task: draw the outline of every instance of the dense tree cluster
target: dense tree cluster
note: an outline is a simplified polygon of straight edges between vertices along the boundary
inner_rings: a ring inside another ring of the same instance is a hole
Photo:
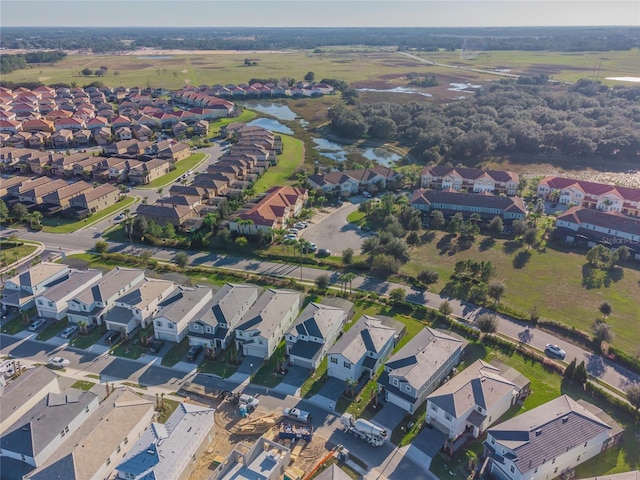
[[[54,63],[59,61],[66,57],[67,53],[59,51],[50,51],[46,52],[32,52],[24,54],[8,55],[4,54],[0,56],[0,74],[7,74],[17,70],[27,68],[29,64],[40,63]]]
[[[396,139],[411,146],[412,155],[427,162],[453,161],[476,159],[495,154],[528,154],[553,153],[569,157],[621,158],[634,161],[640,161],[640,87],[608,86],[586,79],[581,80],[571,86],[546,84],[540,85],[533,84],[540,79],[532,79],[530,83],[519,83],[506,79],[478,92],[474,97],[444,105],[415,102],[403,105],[386,103],[362,104],[352,108],[344,105],[333,107],[329,113],[332,130],[338,135],[350,138],[370,137],[385,140]]]
[[[638,29],[618,27],[613,31],[604,27],[546,28],[389,28],[147,28],[72,28],[36,27],[27,29],[15,27],[1,29],[0,41],[5,48],[50,49],[90,49],[95,53],[102,53],[137,49],[141,47],[170,49],[209,50],[226,49],[245,50],[289,48],[313,49],[318,53],[323,53],[319,46],[345,45],[397,46],[401,49],[417,49],[429,51],[463,49],[470,51],[494,50],[561,51],[595,51],[626,50],[638,45]]]

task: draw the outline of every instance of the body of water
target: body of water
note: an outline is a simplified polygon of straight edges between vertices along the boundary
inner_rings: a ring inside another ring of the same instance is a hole
[[[360,147],[353,145],[343,145],[324,138],[314,138],[313,141],[316,145],[315,149],[324,156],[339,162],[343,162],[347,160],[347,155],[356,153],[380,165],[389,167],[403,157],[384,148],[378,147]]]
[[[399,86],[394,88],[388,89],[361,88],[356,89],[357,91],[362,92],[369,92],[392,93],[398,93],[411,94],[415,94],[427,97],[433,97],[430,93],[419,91],[409,87],[403,87]]]
[[[606,80],[610,80],[626,82],[639,83],[640,83],[640,77],[607,77]]]
[[[248,123],[248,125],[254,126],[258,126],[266,129],[275,132],[292,135],[294,133],[293,130],[288,127],[277,120],[268,118],[258,118]]]
[[[447,90],[451,91],[467,93],[473,93],[473,90],[481,88],[481,85],[477,85],[466,83],[450,83],[450,87]]]
[[[298,116],[286,105],[279,103],[267,101],[262,101],[256,100],[254,101],[248,101],[243,103],[243,106],[248,109],[260,112],[277,118],[286,121],[294,121]]]

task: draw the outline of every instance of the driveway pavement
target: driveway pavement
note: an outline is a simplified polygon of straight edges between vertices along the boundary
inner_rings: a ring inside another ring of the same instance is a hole
[[[399,425],[408,413],[397,405],[387,402],[377,414],[372,418],[372,422],[378,425],[387,428],[391,432]]]
[[[334,411],[336,403],[344,391],[345,385],[344,381],[334,378],[329,377],[318,393],[309,399],[310,402],[328,410]]]
[[[343,205],[336,209],[332,208],[323,209],[311,219],[309,226],[301,232],[300,237],[317,244],[318,248],[326,248],[332,251],[336,255],[341,255],[343,250],[351,247],[357,255],[361,252],[362,242],[369,234],[360,230],[357,226],[349,223],[347,219],[348,215],[358,209],[358,205],[346,201]]]
[[[447,437],[444,433],[435,428],[424,427],[412,442],[411,446],[419,452],[411,452],[407,451],[407,455],[420,465],[425,466],[425,461],[427,470],[428,469],[432,459],[438,452],[442,448]]]
[[[308,369],[292,365],[280,384],[273,388],[273,390],[290,395],[298,396],[301,387],[310,376],[310,372]]]
[[[262,358],[256,357],[249,356],[245,357],[240,365],[233,375],[228,379],[230,382],[241,383],[245,382],[247,380],[261,368],[264,362]]]

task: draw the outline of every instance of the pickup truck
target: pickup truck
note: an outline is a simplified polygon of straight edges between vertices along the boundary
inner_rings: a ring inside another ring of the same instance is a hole
[[[311,417],[310,413],[296,408],[285,408],[283,411],[283,415],[289,419],[292,420],[307,424],[311,423]]]

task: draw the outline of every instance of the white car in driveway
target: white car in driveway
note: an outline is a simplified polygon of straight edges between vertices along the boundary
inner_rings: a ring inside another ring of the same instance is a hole
[[[53,357],[49,358],[48,363],[49,366],[56,368],[63,368],[67,367],[70,363],[71,362],[67,359],[57,356],[59,357]]]
[[[547,344],[544,351],[553,356],[563,359],[566,357],[566,353],[562,348],[557,345],[553,344]]]

